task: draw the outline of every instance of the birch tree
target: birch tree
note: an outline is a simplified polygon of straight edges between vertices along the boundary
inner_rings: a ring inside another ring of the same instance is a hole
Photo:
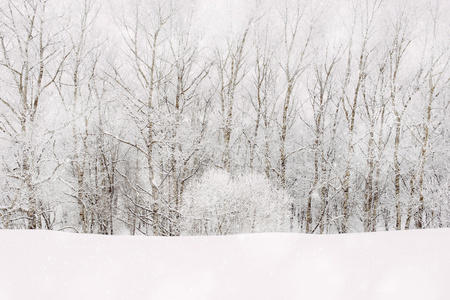
[[[426,203],[425,202],[424,189],[425,171],[430,150],[431,136],[436,127],[440,125],[442,121],[436,121],[433,117],[433,111],[437,102],[448,89],[448,85],[450,81],[450,77],[448,73],[448,67],[450,64],[450,56],[448,55],[450,47],[448,40],[442,44],[439,39],[439,30],[438,21],[440,17],[440,8],[437,4],[430,7],[431,21],[429,36],[430,42],[429,50],[427,57],[424,56],[424,64],[425,73],[424,78],[425,88],[422,96],[426,104],[424,108],[422,129],[417,136],[420,147],[420,152],[418,160],[417,183],[418,202],[416,212],[414,217],[416,228],[425,228],[427,223],[424,221],[426,211],[425,210]],[[448,101],[443,106],[445,112],[448,105]],[[431,220],[434,217],[430,216]]]
[[[60,165],[59,161],[52,153],[53,136],[51,130],[46,130],[43,117],[47,114],[41,108],[48,108],[54,100],[51,92],[55,81],[63,70],[64,63],[70,51],[64,41],[65,30],[66,26],[61,18],[54,18],[48,10],[48,2],[44,0],[36,1],[9,1],[0,8],[1,21],[0,34],[1,55],[0,70],[9,88],[5,88],[0,99],[0,129],[6,142],[13,147],[12,160],[3,158],[3,169],[7,176],[7,180],[10,190],[5,196],[6,206],[1,208],[5,228],[10,226],[11,221],[22,218],[26,220],[28,229],[42,228],[43,203],[41,186],[50,179]]]
[[[356,113],[358,109],[358,104],[360,96],[360,90],[363,85],[368,73],[369,56],[372,52],[369,43],[375,24],[375,20],[376,14],[380,7],[382,1],[365,1],[360,3],[359,9],[357,4],[353,10],[354,18],[348,46],[348,61],[345,76],[343,82],[342,106],[347,123],[348,138],[347,143],[347,153],[344,176],[342,184],[343,198],[342,208],[343,212],[342,222],[340,231],[344,233],[348,232],[349,226],[351,199],[350,195],[352,167],[355,151],[355,145],[356,141],[355,134]],[[361,23],[361,43],[358,50],[356,58],[357,67],[355,72],[352,68],[352,60],[355,58],[353,53],[356,25],[359,20]],[[351,80],[352,73],[358,74],[352,86],[349,85]]]
[[[407,25],[408,21],[406,12],[401,12],[395,18],[390,25],[393,30],[392,35],[393,35],[387,50],[388,54],[387,56],[388,84],[390,102],[394,115],[394,133],[395,131],[394,142],[393,160],[394,168],[394,185],[396,212],[396,229],[400,231],[402,224],[402,208],[401,185],[402,173],[400,161],[401,153],[400,145],[402,138],[402,134],[404,130],[404,117],[414,95],[418,90],[417,80],[420,76],[420,73],[416,74],[416,78],[411,77],[409,82],[404,82],[400,78],[406,52],[411,45],[412,39]]]
[[[230,172],[232,159],[231,154],[231,146],[234,117],[236,106],[236,95],[238,86],[240,85],[246,73],[245,67],[246,49],[250,27],[254,18],[249,18],[246,25],[238,35],[229,37],[223,50],[219,46],[215,50],[215,67],[218,78],[218,83],[216,88],[220,103],[220,112],[222,119],[222,140],[223,145],[222,162],[223,166],[226,171]]]
[[[166,234],[163,230],[162,222],[161,207],[157,169],[158,160],[155,148],[158,141],[158,118],[160,114],[159,105],[161,101],[159,92],[166,80],[166,76],[172,71],[169,65],[165,60],[166,42],[166,29],[173,14],[169,6],[159,3],[151,8],[141,3],[135,3],[132,12],[119,21],[125,46],[126,60],[130,63],[120,69],[115,66],[113,77],[116,85],[120,89],[124,99],[124,107],[128,112],[130,120],[134,126],[134,137],[129,134],[125,137],[117,136],[110,133],[115,138],[125,144],[136,149],[139,154],[137,163],[145,162],[146,176],[146,182],[143,186],[137,185],[129,178],[125,178],[128,183],[133,185],[139,195],[143,195],[133,205],[142,209],[143,214],[135,212],[141,221],[150,226],[153,234],[158,235]]]
[[[312,20],[308,20],[307,11],[307,5],[298,3],[292,8],[286,3],[281,15],[283,30],[281,43],[283,48],[282,52],[283,56],[279,60],[281,71],[284,77],[284,97],[281,109],[281,119],[278,124],[279,128],[280,143],[279,150],[279,166],[278,175],[280,180],[280,184],[283,189],[286,188],[286,165],[288,157],[294,153],[287,151],[286,147],[288,136],[288,130],[292,127],[295,117],[295,111],[297,103],[294,91],[302,74],[304,73],[308,64],[307,59],[310,53],[310,47],[314,31],[315,20],[316,16],[312,16]]]
[[[334,158],[333,149],[334,148],[333,141],[335,140],[337,124],[337,119],[340,102],[334,103],[333,98],[336,96],[337,90],[335,77],[336,73],[337,64],[341,58],[342,52],[340,48],[333,50],[325,46],[324,61],[316,61],[312,67],[313,77],[311,85],[308,89],[310,103],[312,110],[313,119],[312,123],[309,127],[313,135],[312,151],[313,155],[313,175],[311,188],[308,193],[306,209],[306,222],[305,229],[307,233],[311,233],[320,225],[320,232],[324,233],[325,223],[329,202],[329,195],[332,166]],[[313,228],[313,202],[318,202],[319,204],[317,225]]]

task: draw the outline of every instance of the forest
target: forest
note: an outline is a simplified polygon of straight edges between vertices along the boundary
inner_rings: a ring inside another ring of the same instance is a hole
[[[450,227],[450,100],[450,7],[444,0],[341,0],[337,1],[271,0],[194,0],[106,1],[6,0],[0,2],[0,229],[47,229],[82,233],[166,236],[193,235],[218,235],[261,232],[293,232],[324,234]]]

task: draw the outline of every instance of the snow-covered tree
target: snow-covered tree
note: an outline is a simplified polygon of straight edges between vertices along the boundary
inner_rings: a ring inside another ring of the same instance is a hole
[[[262,174],[253,173],[243,174],[234,176],[224,170],[216,169],[210,169],[199,179],[190,184],[183,196],[182,213],[183,217],[182,226],[184,234],[197,235],[218,235],[275,231],[284,231],[289,230],[289,211],[292,200],[285,191],[278,188]]]

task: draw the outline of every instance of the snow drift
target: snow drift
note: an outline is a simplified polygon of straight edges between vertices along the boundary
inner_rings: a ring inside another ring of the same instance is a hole
[[[0,231],[0,300],[32,299],[84,299],[215,299],[397,299],[450,299],[450,229],[434,229],[430,230],[338,235],[262,234],[228,236],[163,238],[159,237],[100,236],[46,231]]]

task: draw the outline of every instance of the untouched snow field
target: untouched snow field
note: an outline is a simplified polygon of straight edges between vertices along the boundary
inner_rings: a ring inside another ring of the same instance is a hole
[[[124,300],[147,299],[275,299],[341,299],[345,300],[384,299],[399,299],[443,300],[450,299],[450,229],[434,229],[430,230],[320,236],[296,234],[262,234],[213,237],[178,237],[174,238],[84,235],[49,231],[28,231],[0,230],[0,300],[43,299],[49,300],[90,299]]]

